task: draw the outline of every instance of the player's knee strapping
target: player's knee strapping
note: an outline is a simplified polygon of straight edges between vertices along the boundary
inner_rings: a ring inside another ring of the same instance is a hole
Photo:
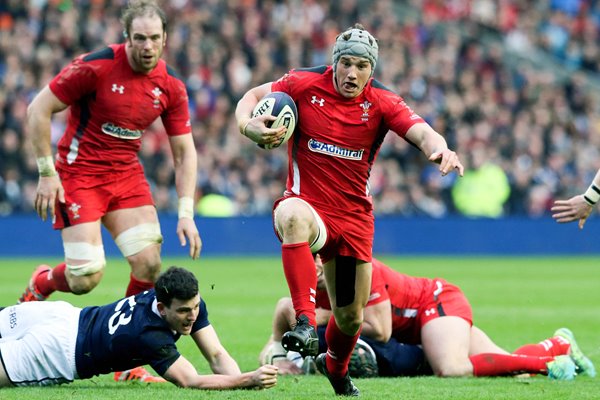
[[[336,307],[344,307],[353,303],[355,298],[356,263],[356,258],[345,256],[336,256],[336,275],[335,279],[336,303]]]
[[[274,211],[274,220],[278,222],[278,214],[281,209],[282,205],[288,202],[292,202],[297,201],[301,202],[307,205],[311,211],[314,217],[318,227],[318,231],[316,236],[310,244],[309,242],[309,246],[312,253],[316,253],[323,248],[327,240],[327,230],[324,223],[322,219],[313,207],[306,201],[296,197],[292,197],[281,201],[277,207]],[[282,238],[284,234],[276,224],[276,230],[279,237]]]
[[[124,256],[127,257],[134,255],[138,253],[147,247],[154,244],[161,244],[163,241],[163,237],[161,233],[159,223],[145,223],[133,227],[124,231],[116,237],[115,242]]]
[[[97,246],[84,242],[65,242],[63,246],[66,260],[66,267],[74,276],[83,276],[93,274],[103,269],[106,263],[103,245]],[[78,260],[85,261],[81,264],[75,265],[72,260]]]

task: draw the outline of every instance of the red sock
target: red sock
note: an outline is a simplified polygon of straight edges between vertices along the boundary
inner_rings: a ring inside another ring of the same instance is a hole
[[[302,314],[307,316],[311,325],[316,327],[315,306],[315,301],[317,278],[314,258],[310,250],[308,242],[293,244],[282,244],[282,259],[284,272],[290,292],[295,312],[297,317]]]
[[[349,336],[341,331],[337,325],[332,314],[327,325],[325,336],[328,347],[326,360],[327,370],[331,376],[342,377],[346,374],[351,356],[352,352],[360,334],[360,329],[355,336]]]
[[[47,272],[43,272],[38,275],[34,283],[35,288],[43,295],[47,297],[48,296],[55,291],[66,292],[71,292],[65,276],[66,264],[63,262]]]
[[[126,291],[126,297],[132,296],[142,292],[146,290],[152,289],[154,286],[154,282],[137,280],[131,272],[130,277],[130,281]]]
[[[554,357],[542,357],[522,355],[510,354],[509,355],[492,353],[483,353],[469,357],[473,367],[473,376],[496,376],[515,375],[523,373],[547,374],[547,369],[546,363],[552,361]]]
[[[550,356],[567,355],[570,348],[569,342],[564,337],[556,336],[545,340],[537,344],[529,344],[522,346],[513,352],[513,354],[517,354],[535,356]]]

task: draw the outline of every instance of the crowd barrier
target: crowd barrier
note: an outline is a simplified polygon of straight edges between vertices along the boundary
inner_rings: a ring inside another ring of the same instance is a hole
[[[490,219],[469,219],[457,217],[441,219],[418,218],[382,217],[376,219],[376,231],[373,251],[375,255],[405,255],[409,256],[432,255],[589,255],[600,254],[600,221],[591,218],[587,223],[584,230],[579,230],[575,223],[559,225],[549,217],[536,219],[520,218]],[[202,255],[211,256],[236,255],[278,255],[280,251],[279,243],[274,234],[270,217],[197,218],[196,222],[203,242]],[[63,251],[59,232],[52,229],[49,222],[42,223],[35,215],[17,215],[0,218],[0,257],[31,256],[53,256],[62,257]],[[177,218],[173,215],[160,215],[163,237],[163,256],[186,256],[189,248],[181,246],[176,235]],[[116,256],[120,254],[109,234],[103,229],[106,256]]]

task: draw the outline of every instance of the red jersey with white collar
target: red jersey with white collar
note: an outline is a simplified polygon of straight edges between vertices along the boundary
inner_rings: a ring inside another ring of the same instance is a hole
[[[49,84],[51,91],[64,103],[71,106],[66,129],[58,144],[57,169],[64,171],[76,172],[80,174],[93,174],[127,170],[131,165],[139,162],[137,156],[144,130],[160,116],[168,135],[173,136],[191,133],[186,87],[162,59],[148,75],[133,71],[128,62],[124,44],[115,44],[101,50],[80,56],[62,70]]]
[[[313,205],[330,209],[334,207],[345,212],[372,212],[372,203],[368,185],[370,170],[386,134],[391,130],[403,137],[411,126],[424,121],[408,107],[402,98],[385,87],[376,80],[370,79],[362,93],[355,98],[349,99],[342,96],[334,89],[333,70],[330,65],[305,69],[293,70],[272,84],[271,90],[285,92],[293,98],[298,108],[298,124],[288,147],[289,162],[286,195],[298,195]]]

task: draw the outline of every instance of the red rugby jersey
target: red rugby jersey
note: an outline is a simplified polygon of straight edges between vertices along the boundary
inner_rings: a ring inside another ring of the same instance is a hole
[[[373,258],[373,283],[371,295],[373,295],[373,290],[379,290],[382,296],[390,300],[392,308],[392,336],[403,338],[406,342],[406,336],[414,335],[416,331],[421,330],[416,318],[422,311],[422,307],[429,302],[433,292],[436,290],[436,284],[434,279],[410,276],[401,273],[391,268],[377,260]],[[376,282],[379,282],[379,289],[376,289]]]
[[[404,343],[420,343],[420,326],[417,316],[423,312],[424,305],[429,303],[434,292],[437,288],[435,279],[409,276],[398,272],[373,257],[372,262],[372,278],[370,295],[366,307],[372,306],[387,300],[391,302],[392,322],[392,336]],[[316,306],[320,308],[331,309],[326,291],[317,290]]]
[[[128,63],[124,44],[115,44],[101,50],[80,56],[62,70],[49,84],[51,91],[64,103],[70,106],[67,127],[58,144],[57,168],[64,171],[76,171],[80,174],[93,174],[127,170],[134,163],[138,162],[137,154],[144,131],[160,116],[169,136],[191,133],[186,87],[162,59],[148,75],[134,72]]]
[[[296,194],[317,206],[341,209],[347,212],[370,212],[373,208],[368,186],[370,170],[386,134],[391,130],[403,137],[411,126],[424,121],[407,106],[403,99],[372,78],[358,97],[348,100],[335,90],[333,83],[333,70],[331,65],[306,69],[293,70],[272,84],[271,90],[287,92],[295,100],[298,110],[298,124],[294,134],[288,145],[289,162],[286,195]]]

